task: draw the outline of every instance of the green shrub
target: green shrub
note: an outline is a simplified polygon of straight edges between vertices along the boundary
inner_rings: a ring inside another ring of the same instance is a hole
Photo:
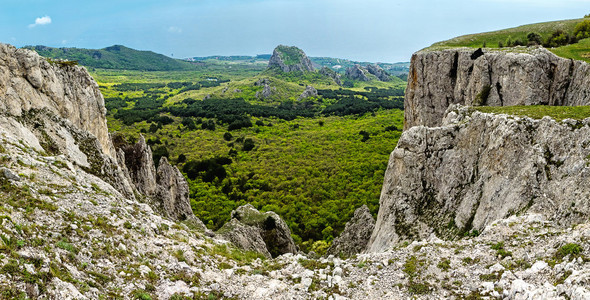
[[[590,20],[583,20],[583,21],[577,24],[574,29],[574,35],[578,40],[590,37]]]
[[[570,255],[570,257],[575,257],[579,256],[583,249],[582,248],[579,244],[573,243],[569,243],[559,248],[556,254],[556,258],[562,259],[567,256]]]

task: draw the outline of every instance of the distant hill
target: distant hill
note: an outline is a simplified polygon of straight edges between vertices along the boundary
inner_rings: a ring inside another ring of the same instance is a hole
[[[327,67],[341,74],[344,74],[346,69],[352,67],[357,64],[365,67],[375,62],[361,62],[345,59],[326,57],[309,57],[314,67],[319,70],[323,67]],[[188,61],[205,61],[209,60],[224,61],[266,64],[269,60],[272,54],[262,54],[255,56],[217,56],[195,57],[185,59]],[[394,75],[407,74],[409,71],[410,62],[401,62],[397,63],[375,63],[390,74]]]
[[[115,45],[110,47],[99,49],[61,48],[55,48],[43,46],[27,46],[26,48],[34,50],[42,56],[46,57],[73,60],[77,60],[82,65],[89,67],[108,69],[140,70],[145,71],[166,71],[189,70],[195,69],[195,66],[188,62],[171,58],[164,55],[148,51],[140,51],[119,45]]]

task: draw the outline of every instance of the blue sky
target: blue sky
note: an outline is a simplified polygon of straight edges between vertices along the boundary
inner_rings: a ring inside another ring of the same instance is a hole
[[[373,62],[388,62],[409,61],[412,53],[433,43],[459,35],[486,31],[545,21],[578,18],[590,13],[590,0],[402,0],[168,0],[164,1],[146,0],[109,0],[95,1],[73,0],[0,0],[0,42],[12,44],[18,47],[29,45],[43,45],[55,47],[101,48],[116,44],[120,44],[142,50],[149,50],[178,58],[214,55],[250,55],[270,53],[277,44],[296,45],[311,56],[326,56]]]

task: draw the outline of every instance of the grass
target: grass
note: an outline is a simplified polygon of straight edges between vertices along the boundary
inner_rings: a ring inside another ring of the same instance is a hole
[[[525,41],[527,40],[527,35],[532,32],[535,32],[541,35],[543,39],[547,38],[555,31],[559,29],[568,32],[573,32],[575,25],[584,19],[572,19],[570,20],[563,20],[524,25],[512,28],[488,32],[460,36],[444,41],[438,42],[427,48],[427,50],[436,50],[441,48],[464,47],[480,48],[485,42],[487,48],[498,48],[499,42],[505,43],[505,42],[509,37],[513,40],[518,39]]]
[[[559,122],[567,119],[582,120],[590,117],[590,106],[555,106],[534,105],[530,106],[508,106],[492,107],[488,106],[474,107],[477,111],[487,113],[504,114],[520,116],[526,116],[535,119],[541,119],[545,116],[548,116]]]
[[[577,60],[585,61],[590,63],[590,38],[585,38],[587,39],[580,40],[578,43],[560,47],[550,49],[550,51],[559,56],[567,58],[571,58]]]
[[[544,40],[557,30],[562,30],[566,32],[573,33],[575,25],[585,19],[573,19],[566,20],[546,22],[526,25],[502,30],[467,35],[456,37],[445,41],[437,42],[424,50],[438,50],[450,48],[461,47],[478,48],[483,47],[484,43],[486,48],[498,48],[500,42],[506,44],[507,39],[516,40],[527,41],[527,35],[532,32],[538,33]],[[585,39],[574,44],[548,49],[553,53],[561,57],[590,62],[590,39]],[[523,48],[502,48],[507,51],[521,51]]]

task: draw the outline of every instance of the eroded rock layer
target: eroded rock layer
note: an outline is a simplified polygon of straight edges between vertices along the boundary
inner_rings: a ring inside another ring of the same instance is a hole
[[[412,57],[405,100],[405,129],[418,125],[431,126],[439,126],[446,110],[452,104],[500,106],[527,105],[559,105],[570,106],[590,104],[590,65],[584,62],[561,58],[542,48],[529,49],[527,53],[521,53],[484,49],[486,50],[462,48],[438,51],[422,51],[415,53]]]
[[[567,120],[559,123],[547,117],[540,120],[503,115],[485,114],[466,107],[451,106],[440,127],[415,126],[404,132],[390,158],[382,190],[377,222],[368,247],[369,251],[382,251],[401,240],[426,238],[432,234],[445,238],[453,238],[468,232],[480,231],[492,221],[525,212],[533,212],[543,214],[560,225],[569,225],[585,221],[590,214],[590,118],[583,121]]]

